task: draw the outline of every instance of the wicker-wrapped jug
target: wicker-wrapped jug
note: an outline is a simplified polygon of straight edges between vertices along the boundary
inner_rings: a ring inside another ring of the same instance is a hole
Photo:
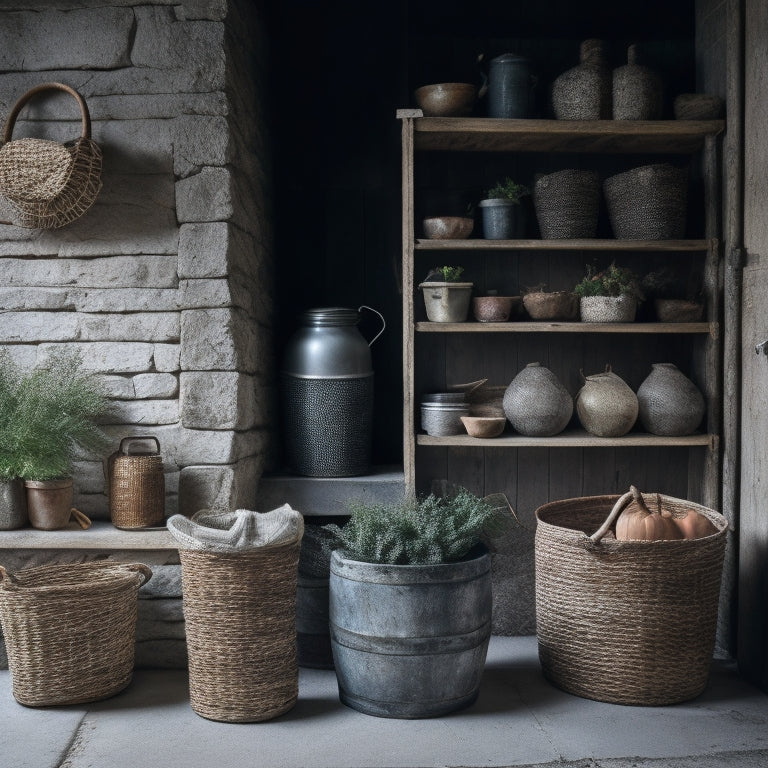
[[[125,437],[120,443],[118,450],[108,458],[108,475],[111,522],[118,528],[127,529],[137,529],[162,525],[164,518],[165,486],[162,460],[159,442],[155,436]],[[150,441],[155,443],[156,450],[147,450],[146,443]],[[146,445],[142,448],[136,449],[133,444],[142,442]]]
[[[580,48],[580,64],[568,70],[557,77],[553,84],[552,93],[552,104],[555,117],[562,120],[594,120],[611,118],[611,99],[612,95],[611,72],[606,59],[604,41],[590,39],[582,42]]]
[[[576,407],[579,420],[587,431],[599,437],[617,437],[626,434],[635,423],[638,413],[638,400],[636,395],[628,385],[607,366],[605,372],[586,376],[584,385],[576,396]]]
[[[503,405],[505,414],[516,431],[527,436],[546,437],[556,435],[565,429],[573,413],[573,398],[552,371],[536,362],[528,364],[512,381],[504,394]]]
[[[652,371],[638,389],[639,419],[645,429],[652,434],[667,436],[681,436],[693,433],[701,423],[705,410],[704,398],[699,388],[672,363],[658,363],[652,365]]]
[[[662,81],[656,72],[640,63],[637,46],[633,44],[628,47],[627,56],[627,64],[613,70],[612,87],[612,100],[613,120],[651,120],[660,119],[662,115]]]

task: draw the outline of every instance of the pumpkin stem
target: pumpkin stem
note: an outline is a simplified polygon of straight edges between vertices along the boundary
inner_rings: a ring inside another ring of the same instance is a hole
[[[652,514],[648,508],[644,500],[640,491],[633,485],[631,485],[630,490],[633,496],[633,500],[637,503],[641,510],[648,514]]]

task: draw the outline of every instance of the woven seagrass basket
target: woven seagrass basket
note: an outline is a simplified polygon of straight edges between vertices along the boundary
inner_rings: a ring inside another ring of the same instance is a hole
[[[91,138],[90,114],[84,99],[76,90],[64,84],[54,82],[42,84],[30,90],[17,100],[7,120],[3,135],[3,145],[0,149],[0,194],[7,202],[13,214],[13,223],[21,227],[46,229],[57,228],[70,223],[84,214],[93,203],[101,188],[102,152]],[[35,96],[45,91],[63,91],[76,98],[81,114],[81,137],[65,143],[35,138],[11,140],[17,117],[25,105]]]
[[[550,239],[594,238],[597,230],[600,198],[600,188],[599,177],[596,171],[573,169],[567,169],[538,177],[534,183],[533,198],[535,210],[542,238]]]
[[[155,436],[125,437],[120,443],[119,449],[109,457],[107,464],[110,512],[112,523],[117,527],[123,529],[141,529],[163,524],[165,507],[165,485],[163,465],[159,442]],[[157,452],[137,452],[130,444],[142,441],[154,441]]]
[[[192,708],[200,717],[223,722],[259,722],[279,716],[292,708],[298,698],[298,672],[296,638],[296,602],[298,563],[300,546],[298,542],[235,554],[179,549],[182,568],[182,588],[189,663],[190,699]]]
[[[153,574],[144,564],[117,564],[100,562],[44,566],[23,570],[12,576],[0,565],[0,618],[7,647],[13,695],[19,703],[29,706],[73,705],[107,698],[121,691],[130,683],[133,673],[138,590]]]
[[[538,509],[535,548],[537,630],[539,655],[545,677],[559,688],[585,698],[628,705],[664,705],[688,700],[700,694],[706,685],[714,648],[722,567],[728,523],[721,514],[693,502],[656,494],[642,494],[649,506],[659,501],[672,512],[692,509],[710,520],[718,532],[702,538],[667,541],[617,541],[609,531],[619,514],[633,496],[630,492],[621,496],[581,497],[548,503]]]
[[[678,168],[667,163],[637,167],[607,178],[603,185],[609,217],[614,234],[617,239],[658,240],[682,238],[685,234],[688,172],[686,168]]]

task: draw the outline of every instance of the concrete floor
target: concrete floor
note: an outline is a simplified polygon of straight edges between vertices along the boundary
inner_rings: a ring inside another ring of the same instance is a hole
[[[271,722],[244,725],[213,723],[197,716],[189,707],[186,671],[137,670],[131,687],[114,698],[85,707],[29,710],[12,699],[9,672],[0,672],[0,765],[4,768],[135,768],[139,766],[202,768],[424,768],[499,766],[555,766],[569,768],[762,768],[768,767],[768,696],[740,679],[731,663],[715,662],[707,690],[693,702],[667,707],[628,707],[599,703],[568,695],[550,686],[540,674],[535,638],[493,638],[479,699],[471,708],[444,718],[412,721],[381,719],[360,714],[339,703],[333,671],[301,670],[299,702],[291,712]]]

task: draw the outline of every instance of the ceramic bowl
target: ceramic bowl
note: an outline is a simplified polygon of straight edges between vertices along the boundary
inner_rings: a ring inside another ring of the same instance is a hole
[[[482,438],[493,438],[499,436],[504,430],[506,423],[506,418],[502,416],[461,416],[461,420],[468,434],[473,437]]]
[[[480,322],[505,322],[509,319],[512,312],[518,308],[521,302],[521,297],[517,296],[481,296],[473,298],[472,303],[473,313],[476,320]]]
[[[429,239],[466,239],[471,234],[474,224],[474,220],[469,217],[445,216],[426,218],[422,221],[425,237]]]
[[[569,291],[556,291],[554,292],[529,292],[523,296],[523,304],[530,317],[534,320],[574,320],[578,318],[579,310],[578,296]]]
[[[415,99],[425,117],[451,117],[468,115],[472,111],[478,90],[475,85],[467,83],[440,83],[419,87],[414,93]]]

